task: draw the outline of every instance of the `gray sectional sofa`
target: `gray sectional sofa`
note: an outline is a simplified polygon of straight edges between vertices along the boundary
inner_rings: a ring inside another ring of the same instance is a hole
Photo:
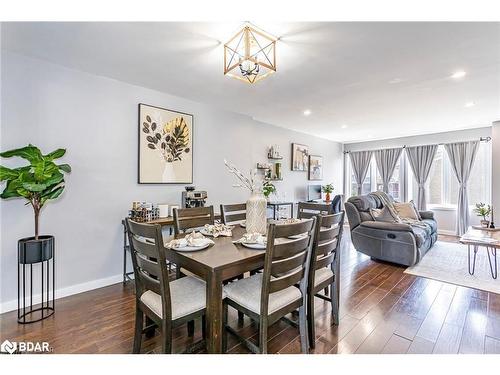
[[[419,211],[423,222],[426,223],[425,227],[389,222],[374,221],[370,212],[370,208],[382,208],[383,204],[376,195],[369,194],[349,198],[345,205],[350,227],[352,241],[356,250],[373,258],[407,266],[411,266],[419,262],[428,250],[433,246],[437,239],[437,224],[431,211]]]

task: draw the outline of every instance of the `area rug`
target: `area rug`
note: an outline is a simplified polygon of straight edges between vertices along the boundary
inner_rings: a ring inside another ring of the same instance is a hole
[[[480,246],[477,256],[474,276],[468,273],[468,263],[467,246],[462,244],[445,242],[438,241],[424,257],[419,263],[406,269],[405,273],[463,286],[500,294],[500,278],[494,280],[491,275],[486,249]],[[499,252],[498,256],[500,259],[500,251],[496,250]],[[473,255],[472,248],[471,249],[471,255]]]

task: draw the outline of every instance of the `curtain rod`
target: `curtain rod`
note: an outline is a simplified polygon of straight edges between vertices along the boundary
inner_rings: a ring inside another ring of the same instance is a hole
[[[485,137],[480,137],[479,140],[481,142],[487,142],[491,141],[492,138],[489,136]],[[402,148],[413,147],[415,146],[410,146],[404,145],[400,147]],[[347,154],[351,152],[352,151],[343,151],[344,154]],[[439,143],[436,145],[444,145],[448,143],[446,143]],[[367,151],[372,151],[381,150],[379,149],[376,149],[372,150],[366,150]],[[390,147],[393,148],[399,148],[397,147]],[[360,150],[360,151],[364,151],[364,150]],[[451,142],[454,143],[456,142]],[[391,148],[386,148],[389,149]]]

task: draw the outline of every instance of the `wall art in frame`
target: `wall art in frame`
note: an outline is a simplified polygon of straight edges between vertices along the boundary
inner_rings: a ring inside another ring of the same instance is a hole
[[[159,184],[193,184],[193,115],[140,103],[139,108],[139,153],[138,182],[142,184],[154,183]]]
[[[308,171],[308,160],[309,150],[308,146],[296,143],[292,143],[292,171]]]
[[[309,180],[322,180],[323,178],[323,158],[322,156],[314,155],[310,155],[309,158]]]

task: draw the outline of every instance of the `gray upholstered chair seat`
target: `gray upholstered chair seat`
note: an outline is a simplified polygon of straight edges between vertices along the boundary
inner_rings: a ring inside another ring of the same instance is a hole
[[[261,272],[250,277],[233,282],[225,286],[224,289],[225,296],[247,309],[260,315],[261,293],[263,275]],[[270,314],[291,303],[302,298],[300,290],[293,286],[287,288],[271,294],[269,296],[268,314]]]
[[[172,308],[172,319],[174,320],[203,309],[206,307],[206,284],[202,281],[193,277],[187,276],[170,282],[170,289]],[[141,295],[140,300],[156,314],[160,317],[162,317],[162,303],[160,295],[150,290],[148,290]]]
[[[326,267],[324,268],[323,268],[316,270],[315,275],[315,286],[318,285],[326,280],[330,278],[334,275],[331,269]]]

